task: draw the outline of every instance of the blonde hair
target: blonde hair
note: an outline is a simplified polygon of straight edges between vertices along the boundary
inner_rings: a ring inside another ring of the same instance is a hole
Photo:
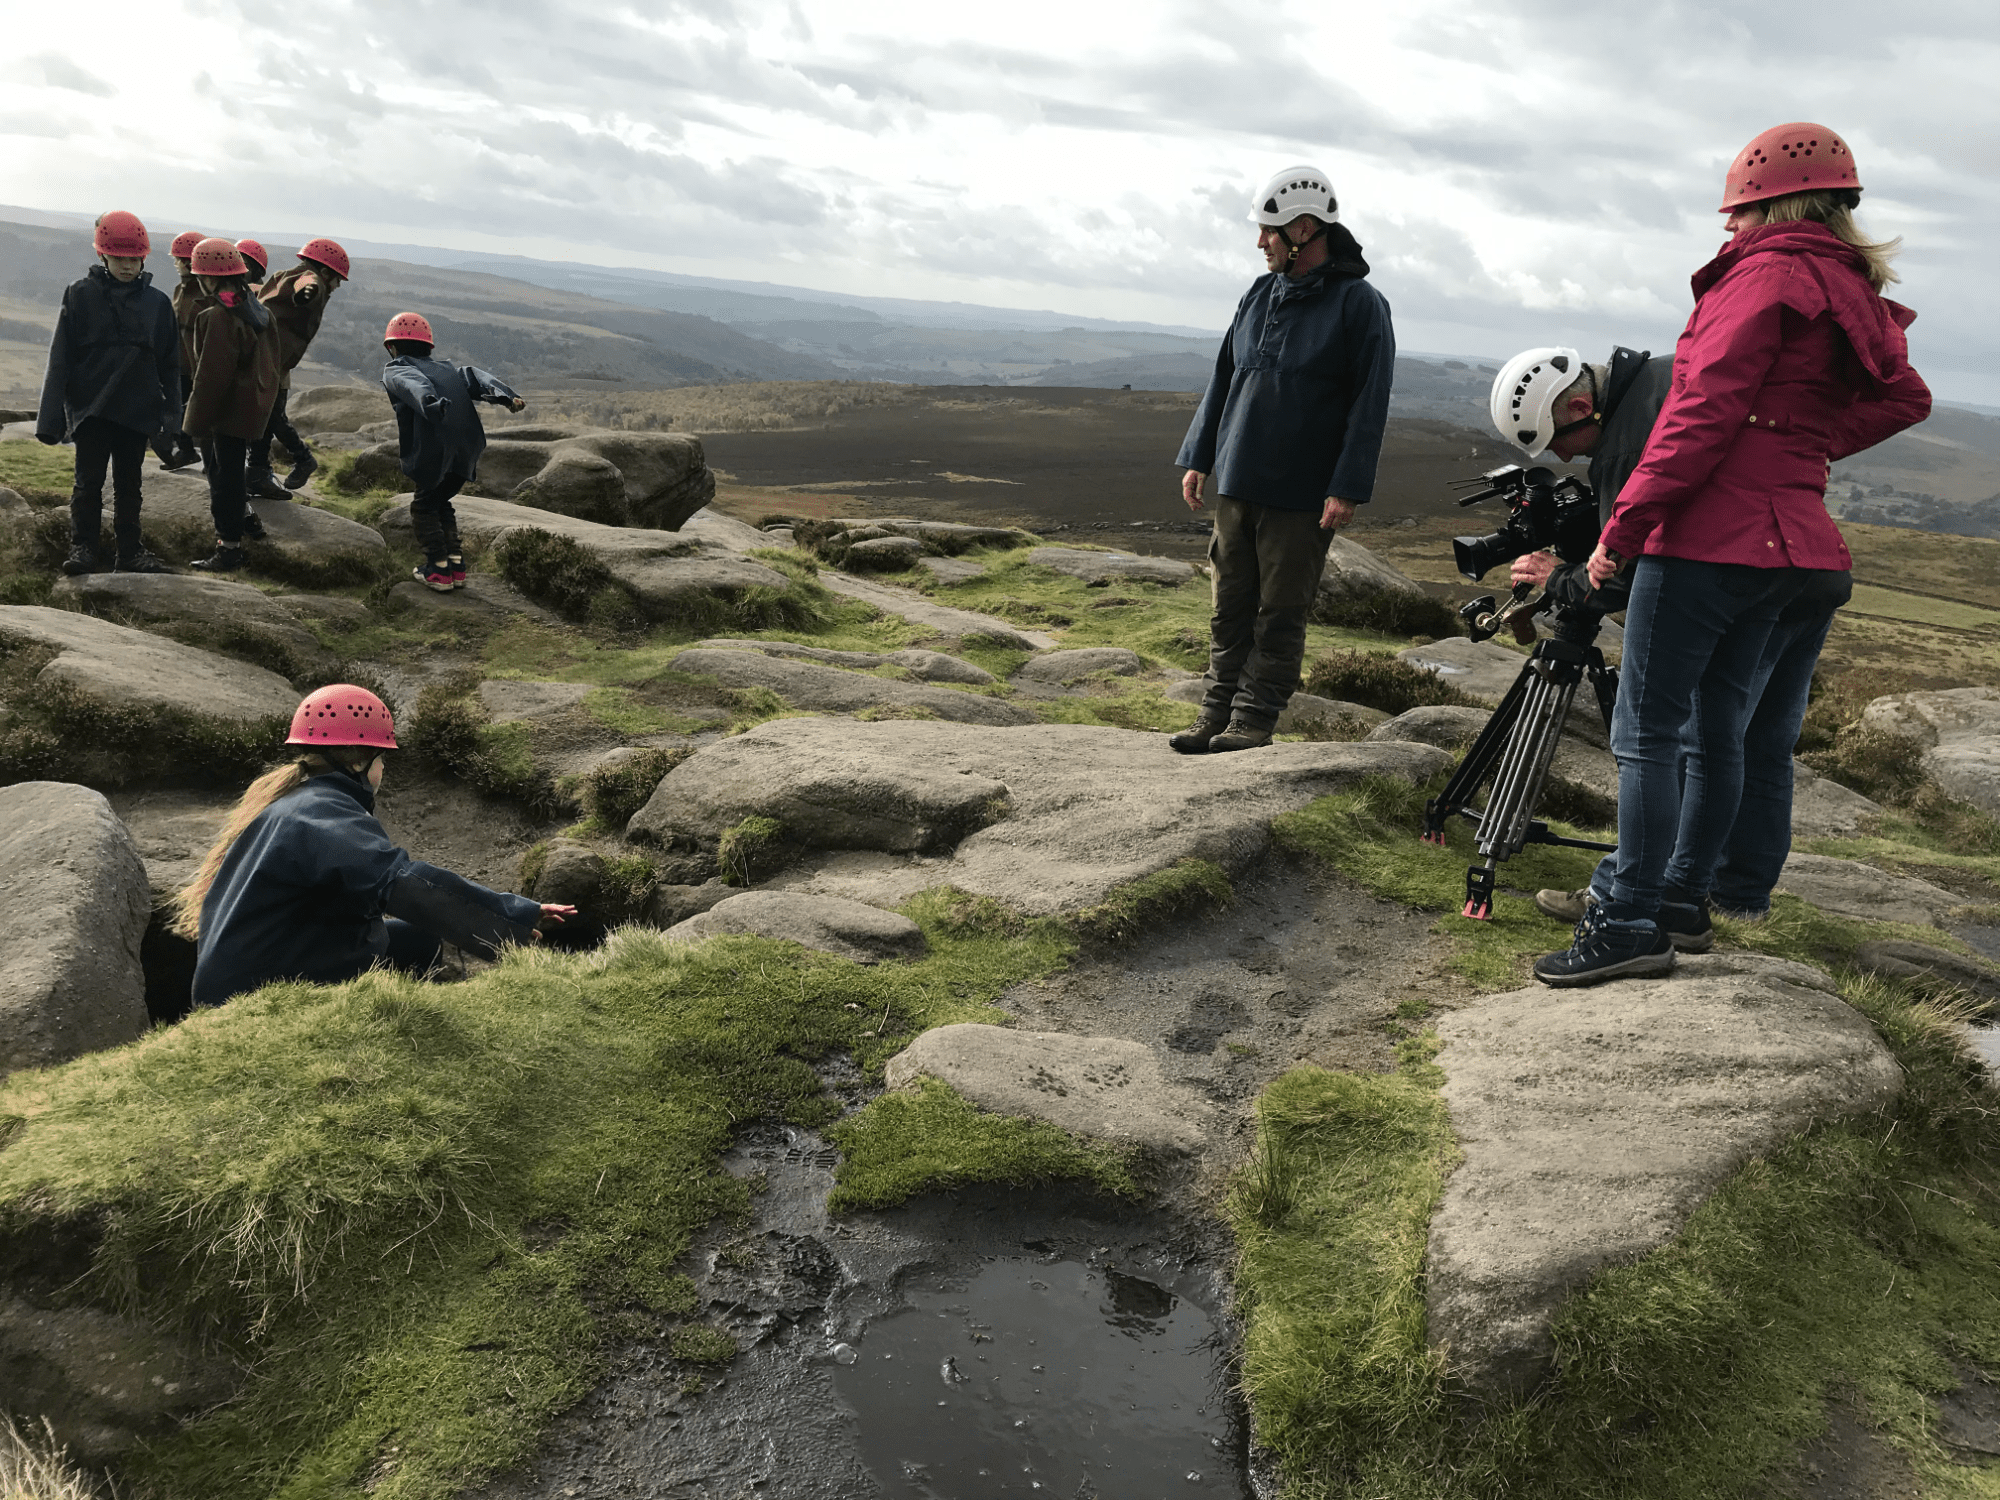
[[[1761,201],[1766,223],[1808,221],[1822,224],[1847,245],[1858,251],[1867,263],[1867,278],[1878,294],[1888,284],[1901,280],[1891,263],[1902,247],[1901,237],[1886,241],[1873,241],[1860,230],[1853,216],[1854,196],[1852,190],[1809,190]]]
[[[174,915],[170,931],[191,941],[199,939],[202,908],[213,883],[233,845],[253,821],[277,801],[301,787],[312,777],[340,770],[360,775],[380,752],[366,747],[328,747],[307,753],[298,760],[268,772],[253,781],[235,806],[190,882],[173,897]]]

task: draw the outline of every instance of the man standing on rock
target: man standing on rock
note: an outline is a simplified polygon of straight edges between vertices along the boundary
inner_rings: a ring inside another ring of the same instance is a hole
[[[1300,682],[1307,622],[1333,534],[1371,497],[1393,379],[1394,337],[1387,301],[1369,284],[1361,246],[1339,221],[1337,201],[1325,173],[1303,165],[1276,174],[1256,196],[1251,214],[1268,270],[1244,295],[1220,348],[1214,373],[1176,460],[1184,469],[1182,496],[1191,510],[1204,510],[1204,483],[1213,476],[1211,660],[1199,719],[1169,742],[1180,753],[1245,750],[1269,744],[1278,719]]]

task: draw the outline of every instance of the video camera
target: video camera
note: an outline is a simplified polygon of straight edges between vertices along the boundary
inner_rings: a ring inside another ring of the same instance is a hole
[[[1562,562],[1574,564],[1587,562],[1601,533],[1594,495],[1587,484],[1571,474],[1558,480],[1549,468],[1509,465],[1490,470],[1473,480],[1456,482],[1454,488],[1478,487],[1476,492],[1457,498],[1462,508],[1503,497],[1511,510],[1507,521],[1490,535],[1456,537],[1453,544],[1456,563],[1463,577],[1476,582],[1491,568],[1538,550],[1553,549]]]

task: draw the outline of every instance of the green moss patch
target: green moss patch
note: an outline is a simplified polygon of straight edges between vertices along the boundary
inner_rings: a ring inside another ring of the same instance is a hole
[[[74,448],[66,446],[46,446],[33,439],[0,440],[0,485],[14,490],[32,503],[67,503],[74,484]]]
[[[1103,942],[1129,941],[1147,926],[1171,916],[1200,909],[1224,908],[1234,902],[1234,890],[1225,871],[1211,862],[1190,857],[1152,875],[1128,883],[1112,891],[1102,903],[1076,914],[1069,923],[1080,935]]]

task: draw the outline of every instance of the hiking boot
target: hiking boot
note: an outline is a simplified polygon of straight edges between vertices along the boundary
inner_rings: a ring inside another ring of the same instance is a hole
[[[433,561],[420,565],[413,570],[412,576],[426,587],[436,592],[445,593],[451,592],[454,587],[450,573],[449,564],[443,561]]]
[[[246,561],[245,553],[241,547],[218,539],[216,550],[209,558],[191,561],[189,567],[196,571],[208,573],[231,572],[244,568]]]
[[[1553,987],[1573,987],[1587,985],[1618,977],[1646,977],[1668,974],[1676,964],[1676,951],[1670,938],[1658,923],[1648,920],[1618,920],[1607,916],[1603,904],[1591,907],[1576,929],[1572,947],[1565,952],[1546,955],[1533,964],[1536,978]]]
[[[283,490],[288,491],[296,491],[306,484],[319,467],[319,463],[309,451],[301,456],[283,481]]]
[[[448,575],[453,589],[464,589],[467,585],[467,573],[462,555],[454,552],[446,559],[448,565]]]
[[[94,572],[98,566],[98,555],[95,547],[85,543],[77,543],[71,549],[61,566],[63,573],[69,576],[79,576]]]
[[[135,551],[119,553],[113,570],[120,573],[145,574],[171,574],[174,569],[162,559],[142,546]]]
[[[245,538],[262,541],[269,539],[265,524],[256,512],[246,507],[243,525],[243,534]]]
[[[1259,728],[1240,718],[1233,718],[1227,728],[1210,739],[1208,748],[1211,753],[1224,753],[1245,750],[1267,746],[1272,742],[1272,732],[1266,728]]]
[[[169,455],[161,455],[162,468],[168,471],[177,471],[200,462],[201,458],[199,450],[190,445],[184,445],[177,448]]]
[[[1660,910],[1659,923],[1677,951],[1696,954],[1709,952],[1714,944],[1714,931],[1705,899],[1699,904],[1663,902]]]
[[[1596,902],[1587,886],[1571,891],[1548,889],[1538,890],[1533,898],[1535,906],[1545,915],[1573,926],[1582,920],[1588,908]]]
[[[1203,713],[1190,728],[1170,737],[1168,742],[1171,749],[1182,754],[1206,753],[1210,749],[1211,741],[1228,727],[1227,716]]]
[[[260,498],[284,501],[288,501],[291,497],[288,491],[279,485],[271,473],[267,472],[249,476],[246,483],[246,494],[252,498]]]

